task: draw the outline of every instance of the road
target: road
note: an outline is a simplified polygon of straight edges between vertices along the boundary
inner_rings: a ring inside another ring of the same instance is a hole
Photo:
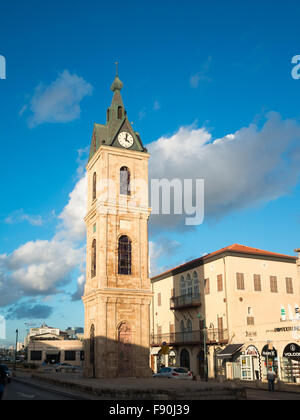
[[[35,400],[73,400],[73,398],[62,395],[58,393],[53,392],[43,389],[39,389],[30,385],[31,384],[26,384],[20,383],[16,381],[12,381],[11,383],[6,385],[3,400],[28,400],[26,401]]]

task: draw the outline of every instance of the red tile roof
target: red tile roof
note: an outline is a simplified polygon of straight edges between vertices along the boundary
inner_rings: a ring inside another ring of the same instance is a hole
[[[175,270],[181,269],[190,264],[205,261],[205,260],[217,255],[222,254],[226,252],[238,253],[242,253],[250,255],[259,255],[269,257],[279,258],[283,258],[292,260],[296,261],[298,257],[288,255],[271,252],[238,244],[235,244],[228,246],[221,249],[205,255],[199,258],[185,263],[175,267],[151,278],[154,279],[164,276],[169,273],[171,273]]]

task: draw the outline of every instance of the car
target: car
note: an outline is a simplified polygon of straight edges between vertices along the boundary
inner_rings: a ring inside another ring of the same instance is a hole
[[[12,374],[8,367],[4,364],[0,364],[0,368],[5,372],[7,383],[10,383],[12,378]]]
[[[182,367],[163,367],[158,373],[154,374],[153,373],[153,378],[170,378],[174,379],[191,380],[193,379],[193,375],[191,371],[189,371],[189,369]]]
[[[73,371],[75,370],[73,365],[66,363],[60,363],[55,366],[55,370],[56,372],[69,371]]]

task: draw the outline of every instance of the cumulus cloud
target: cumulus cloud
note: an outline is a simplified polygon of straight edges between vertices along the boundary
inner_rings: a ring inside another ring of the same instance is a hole
[[[77,288],[76,292],[72,295],[72,301],[76,301],[81,300],[82,297],[84,293],[85,279],[85,278],[84,274],[83,274],[79,276],[77,280]]]
[[[27,296],[48,296],[56,293],[62,289],[72,278],[72,273],[79,269],[83,272],[85,261],[85,247],[83,241],[85,237],[85,228],[83,220],[86,210],[85,206],[86,194],[86,178],[84,175],[76,184],[70,195],[68,203],[59,216],[60,221],[57,232],[53,238],[49,240],[42,240],[30,241],[20,246],[10,254],[4,254],[0,255],[0,306],[6,306]]]
[[[299,180],[300,172],[300,126],[295,120],[283,120],[277,113],[270,113],[262,127],[252,124],[222,138],[213,140],[211,134],[205,128],[187,127],[181,127],[172,137],[163,137],[147,146],[151,155],[150,164],[150,179],[204,179],[205,185],[205,218],[219,218],[232,211],[245,208],[278,198],[289,193]],[[152,227],[167,228],[184,225],[185,215],[163,216],[151,216]]]
[[[30,104],[23,106],[21,113],[22,116],[26,111],[30,110],[31,114],[28,120],[29,127],[34,127],[46,122],[51,123],[60,123],[69,122],[79,118],[81,112],[80,103],[85,96],[92,95],[93,87],[81,77],[75,74],[70,74],[69,70],[65,70],[61,73],[60,73],[57,79],[47,86],[42,84],[36,87],[33,97],[31,99]]]

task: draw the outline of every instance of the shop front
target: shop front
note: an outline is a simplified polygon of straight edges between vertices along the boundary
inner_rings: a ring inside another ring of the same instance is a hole
[[[282,378],[281,378],[284,382],[293,383],[300,383],[300,346],[296,343],[289,343],[284,349],[281,361],[281,374]]]
[[[266,381],[267,379],[267,373],[270,368],[278,375],[278,356],[276,348],[271,344],[273,343],[267,343],[263,348],[261,353],[262,359],[262,379]]]

